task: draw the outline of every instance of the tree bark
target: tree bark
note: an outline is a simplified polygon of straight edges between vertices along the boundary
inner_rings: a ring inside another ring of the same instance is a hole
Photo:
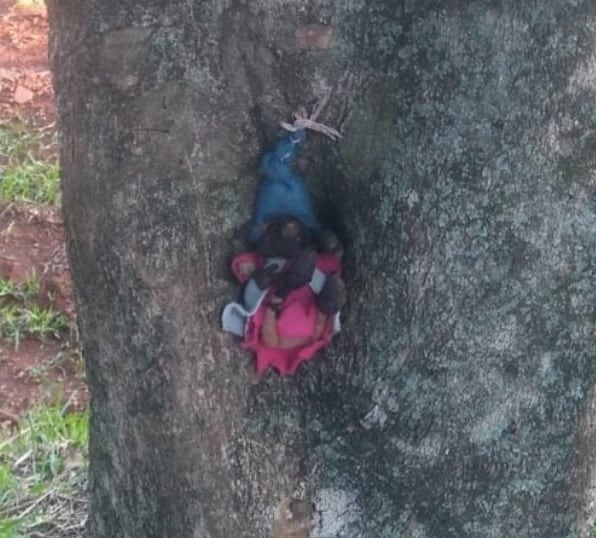
[[[345,0],[252,1],[194,0],[50,0],[51,52],[62,139],[63,200],[91,397],[89,537],[290,538],[589,537],[594,517],[596,428],[595,279],[596,9],[592,0],[494,1],[490,0]],[[271,376],[253,385],[238,344],[219,330],[219,311],[238,291],[227,268],[236,236],[250,215],[259,154],[274,140],[278,122],[302,104],[311,104],[329,92],[330,99],[321,120],[341,129],[344,137],[337,145],[312,134],[307,149],[310,181],[322,215],[346,240],[349,299],[343,332],[324,356],[305,365],[294,378]]]

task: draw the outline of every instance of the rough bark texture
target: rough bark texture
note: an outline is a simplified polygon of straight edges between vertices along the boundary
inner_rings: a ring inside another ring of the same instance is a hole
[[[595,502],[596,369],[595,350],[596,108],[596,4],[591,0],[373,0],[168,0],[51,0],[52,55],[61,126],[64,203],[92,400],[90,537],[311,538],[589,537]],[[310,179],[326,218],[340,230],[347,244],[350,300],[343,333],[328,353],[288,380],[272,375],[257,385],[250,384],[245,357],[217,325],[220,308],[236,291],[227,268],[234,237],[250,215],[258,156],[296,105],[312,102],[331,90],[331,101],[322,119],[341,128],[345,136],[338,145],[310,137]],[[310,501],[320,513],[320,521],[310,527]]]

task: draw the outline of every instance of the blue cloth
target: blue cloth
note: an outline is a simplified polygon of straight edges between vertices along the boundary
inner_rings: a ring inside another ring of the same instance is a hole
[[[314,232],[320,231],[321,225],[315,213],[311,197],[302,177],[295,173],[293,169],[301,144],[307,138],[304,129],[292,133],[280,139],[273,150],[264,154],[261,160],[259,171],[261,176],[253,218],[251,233],[251,240],[256,241],[261,237],[265,224],[277,218],[292,217],[297,219]]]

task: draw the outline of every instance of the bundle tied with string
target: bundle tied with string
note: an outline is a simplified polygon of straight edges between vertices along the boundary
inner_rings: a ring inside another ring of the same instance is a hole
[[[330,230],[324,230],[316,213],[310,193],[303,179],[294,166],[302,144],[306,138],[306,129],[316,131],[334,140],[342,137],[337,130],[316,121],[326,100],[317,105],[309,117],[302,107],[293,116],[293,123],[282,122],[281,125],[288,133],[278,139],[274,147],[262,156],[259,167],[260,181],[253,216],[250,237],[254,250],[237,255],[232,262],[232,271],[244,287],[241,301],[227,304],[222,314],[222,328],[244,339],[241,347],[254,352],[256,374],[260,377],[269,367],[277,370],[281,376],[293,374],[302,363],[309,360],[330,343],[333,337],[340,329],[340,311],[346,299],[345,288],[341,275],[343,250],[336,237]]]

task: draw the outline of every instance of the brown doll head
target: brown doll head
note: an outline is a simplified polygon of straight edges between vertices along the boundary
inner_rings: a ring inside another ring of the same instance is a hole
[[[257,251],[264,257],[280,257],[292,259],[305,249],[312,245],[312,240],[310,232],[299,220],[287,217],[277,219],[268,224],[264,233],[257,245]]]

